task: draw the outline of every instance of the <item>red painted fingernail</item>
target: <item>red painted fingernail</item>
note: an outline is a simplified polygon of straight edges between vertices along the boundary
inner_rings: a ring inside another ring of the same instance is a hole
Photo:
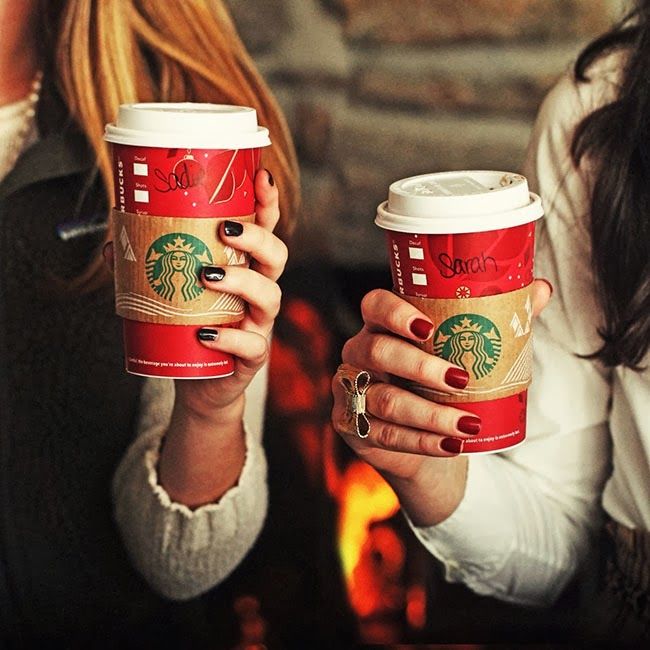
[[[550,293],[551,297],[552,296],[554,291],[554,288],[551,282],[548,280],[544,278],[539,278],[549,287]]]
[[[469,382],[469,373],[463,369],[454,367],[447,369],[445,376],[445,383],[452,388],[460,389],[464,389]]]
[[[427,340],[431,334],[433,328],[433,324],[425,320],[420,318],[416,318],[410,325],[410,330],[414,336],[422,340]]]
[[[440,448],[444,451],[451,453],[458,453],[462,452],[463,446],[463,441],[457,438],[444,438],[440,443]]]
[[[481,429],[481,418],[474,416],[464,416],[459,419],[457,425],[457,429],[461,432],[466,434],[475,435],[479,434]]]

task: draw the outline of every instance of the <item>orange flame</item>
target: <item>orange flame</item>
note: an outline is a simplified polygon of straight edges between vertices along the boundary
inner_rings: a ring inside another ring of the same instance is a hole
[[[340,500],[339,525],[339,545],[345,578],[353,589],[359,586],[354,584],[354,569],[358,565],[364,544],[368,536],[371,523],[391,518],[400,507],[395,493],[379,474],[370,466],[360,461],[353,461],[343,473],[340,488],[344,498]]]
[[[390,531],[377,533],[371,537],[371,526],[393,516],[399,510],[399,502],[393,490],[373,468],[362,461],[354,460],[343,470],[339,469],[333,456],[333,432],[330,428],[326,433],[325,474],[328,490],[339,503],[338,526],[339,553],[351,603],[358,615],[362,617],[390,609],[394,609],[397,604],[386,588],[386,574],[393,576],[400,571],[404,558],[404,549],[400,540]],[[371,556],[381,556],[382,571],[376,564]]]
[[[423,596],[410,592],[403,582],[406,553],[404,542],[388,521],[398,510],[399,503],[393,491],[374,469],[357,459],[345,464],[344,469],[338,464],[336,446],[338,438],[329,422],[327,407],[331,399],[329,373],[322,371],[328,366],[332,347],[331,337],[317,309],[300,299],[292,298],[284,304],[284,322],[289,334],[275,336],[273,343],[271,367],[273,375],[269,385],[269,401],[291,423],[290,430],[301,450],[308,476],[316,486],[324,476],[326,489],[338,505],[337,527],[339,552],[350,603],[359,617],[363,638],[381,643],[398,640],[406,612],[408,622],[420,622],[424,613]],[[252,617],[246,620],[246,639],[257,642],[261,635],[260,621]]]

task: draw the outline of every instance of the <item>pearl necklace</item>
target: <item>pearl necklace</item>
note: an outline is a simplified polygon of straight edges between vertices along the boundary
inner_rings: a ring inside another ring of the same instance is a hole
[[[10,169],[12,169],[22,152],[28,137],[34,127],[37,105],[39,101],[41,92],[43,73],[39,70],[36,74],[32,82],[30,92],[27,98],[28,102],[22,117],[22,123],[11,145],[6,165]]]

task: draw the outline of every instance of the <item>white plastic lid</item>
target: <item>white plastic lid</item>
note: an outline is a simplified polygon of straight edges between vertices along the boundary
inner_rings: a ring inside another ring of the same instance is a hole
[[[258,126],[256,110],[252,108],[240,106],[185,102],[187,103],[147,103],[125,104],[120,106],[116,124],[107,124],[105,131],[105,140],[112,143],[136,146],[174,148],[235,149],[244,149],[262,147],[271,145],[267,128]]]
[[[389,200],[380,205],[375,223],[382,228],[405,233],[434,234],[480,232],[516,226],[535,221],[544,215],[540,197],[529,191],[527,180],[519,174],[496,171],[453,171],[415,176],[395,182],[389,187]]]

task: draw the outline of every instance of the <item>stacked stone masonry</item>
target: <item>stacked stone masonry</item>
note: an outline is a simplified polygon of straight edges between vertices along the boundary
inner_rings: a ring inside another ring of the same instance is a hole
[[[304,211],[293,251],[293,261],[324,258],[347,267],[384,265],[384,240],[373,224],[376,205],[386,198],[388,184],[401,177],[433,171],[465,168],[520,169],[535,114],[545,93],[570,64],[585,43],[608,28],[622,15],[628,4],[625,0],[262,0],[228,0],[242,37],[285,111],[301,160]]]

